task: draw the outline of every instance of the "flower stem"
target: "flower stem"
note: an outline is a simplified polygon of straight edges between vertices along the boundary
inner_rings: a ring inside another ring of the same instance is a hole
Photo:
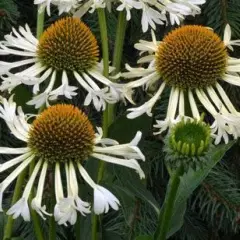
[[[118,21],[116,35],[114,48],[113,59],[113,67],[115,67],[113,74],[117,74],[121,69],[121,65],[123,49],[125,36],[126,28],[127,24],[126,15],[126,11],[120,11],[118,17]]]
[[[75,236],[77,240],[80,240],[81,238],[81,230],[80,232],[81,226],[81,217],[79,213],[77,217],[77,222],[76,222],[74,227],[75,229],[75,233],[76,235]]]
[[[113,67],[115,68],[112,74],[114,75],[120,72],[121,68],[122,55],[123,51],[124,42],[126,29],[127,24],[126,15],[126,11],[120,11],[118,17],[118,21],[116,35],[114,48],[113,59]],[[112,124],[115,118],[115,104],[111,104],[113,105],[108,105],[108,120],[109,126]]]
[[[44,240],[44,237],[41,229],[41,225],[40,222],[39,217],[35,211],[31,208],[30,208],[32,220],[33,222],[35,234],[36,240]],[[29,171],[29,175],[30,177],[34,169],[35,163],[34,159],[30,164]],[[30,204],[33,198],[33,188],[29,197],[29,202]]]
[[[103,74],[105,77],[109,77],[109,59],[108,42],[107,25],[106,18],[105,9],[99,8],[98,11],[98,20],[100,29],[102,46],[103,61],[104,65]],[[108,107],[107,105],[106,109],[103,114],[103,124],[102,122],[103,130],[103,135],[105,138],[108,134],[108,129],[109,125],[108,120]],[[99,183],[101,180],[103,175],[104,167],[104,163],[105,162],[101,161],[100,166],[98,171],[97,182]]]
[[[56,239],[56,223],[54,217],[55,216],[51,216],[50,218],[49,216],[49,233],[48,237],[50,237],[47,239],[51,240]],[[50,208],[52,211],[53,212],[54,212],[55,200],[54,202],[55,195],[54,182],[54,178],[51,174],[50,179],[51,183],[50,186],[51,190],[51,194],[52,200],[50,206],[51,204]]]
[[[98,220],[97,215],[93,213],[92,216],[92,233],[91,238],[92,240],[96,240],[98,239],[97,235],[98,237],[97,230],[98,224]]]
[[[98,15],[98,19],[100,31],[102,47],[103,63],[104,68],[103,71],[103,75],[108,78],[109,76],[109,58],[108,39],[107,26],[105,9],[99,8],[97,11]],[[108,134],[109,121],[108,123],[109,116],[108,111],[108,105],[103,113],[103,122],[102,120],[103,135],[105,138]],[[92,217],[92,233],[91,238],[92,240],[96,240],[98,239],[97,235],[98,223],[98,219],[97,217],[93,212]],[[104,160],[99,163],[99,166],[97,178],[97,184],[101,181],[103,174],[105,166]]]
[[[171,177],[169,181],[168,189],[160,215],[158,224],[157,229],[154,235],[154,240],[164,240],[166,239],[170,224],[173,211],[173,209],[178,188],[179,187],[180,179],[179,177],[182,175],[183,171],[183,167],[181,165]]]
[[[26,174],[26,170],[28,169],[24,169],[20,174],[17,179],[12,200],[11,205],[14,205],[18,200],[21,194],[22,187],[24,183],[24,181]],[[3,239],[6,240],[11,238],[12,233],[12,229],[14,221],[15,220],[11,217],[13,216],[8,216],[7,223],[5,227],[4,235]]]
[[[98,15],[98,19],[100,31],[102,47],[103,63],[104,66],[103,73],[104,76],[107,77],[109,76],[109,59],[108,42],[107,26],[105,10],[106,9],[100,8],[97,11]]]
[[[42,9],[42,8],[40,5],[38,9],[37,22],[37,28],[36,32],[37,31],[36,35],[37,39],[39,39],[43,32],[44,28],[44,21],[45,13],[45,9]],[[41,12],[40,10],[41,8]]]

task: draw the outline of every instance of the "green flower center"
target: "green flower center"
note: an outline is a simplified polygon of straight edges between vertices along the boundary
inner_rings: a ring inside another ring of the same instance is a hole
[[[188,89],[203,88],[214,84],[225,74],[227,63],[227,57],[228,57],[226,48],[223,41],[212,31],[202,26],[191,25],[178,28],[169,33],[160,44],[156,53],[156,69],[164,81],[166,81],[169,85],[183,89]]]
[[[78,18],[67,17],[56,22],[48,28],[46,30],[42,35],[39,42],[38,46],[37,55],[41,63],[49,67],[52,67],[57,70],[65,70],[81,72],[88,69],[92,68],[96,64],[98,60],[99,50],[97,42],[95,37],[87,26]]]
[[[48,161],[51,163],[60,162],[77,161],[81,162],[89,157],[93,150],[94,144],[94,138],[95,138],[93,126],[92,125],[85,114],[77,108],[71,105],[63,104],[58,104],[48,108],[39,115],[34,121],[31,129],[29,135],[28,147],[30,148],[35,155]]]
[[[210,127],[203,122],[194,120],[195,121],[188,121],[186,122],[182,121],[172,128],[169,139],[171,148],[182,155],[193,156],[200,156],[205,152],[207,151],[210,143]]]

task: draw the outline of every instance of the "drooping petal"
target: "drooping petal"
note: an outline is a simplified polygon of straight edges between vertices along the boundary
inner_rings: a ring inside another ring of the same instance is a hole
[[[151,112],[154,105],[160,97],[164,89],[166,84],[164,83],[162,83],[160,87],[153,97],[148,101],[139,107],[135,108],[131,108],[127,110],[131,112],[126,116],[130,119],[136,118],[137,117],[145,113],[149,116],[152,116],[152,112]]]
[[[61,164],[57,163],[55,165],[55,190],[56,202],[59,202],[63,197],[64,199],[63,189],[62,182],[61,178],[60,165]]]
[[[123,159],[110,156],[102,154],[94,153],[93,152],[92,156],[98,159],[100,159],[106,162],[107,162],[120,165],[131,168],[136,170],[136,171],[139,175],[141,179],[146,177],[138,162],[134,159]]]
[[[110,191],[103,187],[99,185],[97,185],[94,189],[94,210],[95,214],[99,214],[106,213],[109,211],[109,206],[115,210],[118,210],[119,208],[120,203],[119,201]]]
[[[30,221],[30,211],[28,205],[27,199],[23,197],[21,198],[7,211],[7,215],[12,215],[13,219],[15,219],[20,216],[22,216],[25,222],[26,221]]]
[[[45,219],[44,215],[52,216],[52,214],[48,213],[46,210],[46,205],[42,206],[42,198],[44,186],[47,171],[48,163],[46,160],[43,164],[41,172],[39,179],[36,196],[33,199],[31,203],[32,208],[45,220],[46,218]]]
[[[84,216],[87,214],[91,213],[91,209],[90,211],[91,206],[90,203],[84,201],[79,197],[77,197],[79,196],[75,197],[75,201],[77,210]]]

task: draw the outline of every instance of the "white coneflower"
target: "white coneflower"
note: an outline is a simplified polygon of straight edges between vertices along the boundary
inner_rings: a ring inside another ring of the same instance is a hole
[[[83,166],[83,162],[90,157],[104,161],[128,167],[136,170],[140,177],[144,179],[144,173],[136,159],[145,160],[145,157],[137,146],[141,138],[141,132],[138,132],[135,137],[130,143],[124,144],[119,144],[112,139],[102,138],[102,132],[101,128],[97,128],[98,132],[95,133],[92,125],[85,114],[75,106],[64,104],[59,104],[49,107],[36,117],[32,124],[28,124],[21,107],[17,108],[11,97],[8,102],[4,97],[0,106],[0,116],[6,123],[14,136],[26,143],[26,147],[20,148],[14,148],[0,147],[0,154],[15,154],[20,155],[0,165],[0,173],[14,167],[11,173],[0,184],[0,208],[2,211],[2,204],[3,194],[5,190],[20,173],[35,159],[36,164],[32,173],[26,185],[22,197],[6,212],[15,218],[21,215],[26,221],[30,221],[30,216],[28,203],[29,195],[34,183],[39,176],[38,184],[36,194],[31,203],[32,208],[37,211],[40,216],[45,219],[45,215],[50,215],[42,204],[44,185],[49,172],[53,171],[55,182],[54,186],[55,190],[56,203],[53,214],[58,224],[75,224],[77,216],[77,211],[84,215],[90,213],[90,203],[84,201],[79,197],[78,192],[79,187],[76,174],[80,174],[85,181],[93,188],[94,194],[94,202],[93,206],[95,214],[100,214],[104,212],[108,212],[110,206],[117,211],[119,207],[119,201],[110,191],[94,182],[86,171]],[[67,195],[64,194],[60,170],[64,170],[67,184]]]
[[[156,24],[165,24],[165,22],[168,22],[167,17],[169,15],[171,25],[174,25],[175,23],[179,25],[182,20],[188,15],[195,15],[200,13],[201,11],[200,7],[197,5],[201,5],[205,3],[205,0],[99,0],[89,0],[80,5],[80,9],[75,13],[75,16],[82,17],[90,8],[90,12],[92,12],[97,8],[104,8],[108,5],[108,9],[111,9],[111,3],[115,4],[117,11],[126,11],[126,19],[129,21],[131,18],[131,10],[133,9],[142,10],[142,16],[141,20],[142,28],[143,32],[146,32],[150,26],[154,31],[156,28]]]
[[[227,51],[227,47],[232,49],[231,45],[240,45],[240,40],[232,41],[230,39],[231,34],[230,27],[227,25],[225,30],[223,42],[211,29],[200,26],[192,25],[177,28],[165,36],[161,42],[156,41],[154,33],[152,32],[153,42],[142,41],[134,46],[141,51],[141,54],[147,53],[147,55],[139,59],[138,63],[148,63],[148,68],[132,68],[127,65],[125,66],[130,72],[121,74],[126,78],[140,77],[140,79],[132,82],[126,86],[131,89],[141,86],[146,86],[146,90],[151,85],[158,82],[160,86],[152,98],[140,107],[128,109],[131,113],[127,114],[129,118],[134,118],[146,113],[151,116],[152,108],[161,95],[166,86],[171,87],[171,91],[169,101],[166,118],[162,121],[158,120],[155,126],[161,130],[157,133],[160,133],[170,127],[183,117],[193,117],[199,120],[200,116],[196,101],[197,99],[213,117],[214,121],[211,127],[217,145],[223,138],[226,144],[229,140],[228,135],[229,134],[236,138],[240,135],[240,114],[233,105],[221,85],[221,80],[240,87],[240,60],[229,56]],[[185,108],[185,103],[188,98],[191,114],[186,115]]]
[[[55,100],[58,96],[62,95],[67,98],[71,98],[76,95],[77,86],[80,85],[84,90],[88,92],[84,104],[88,105],[92,102],[97,110],[105,109],[106,103],[114,103],[119,100],[119,96],[118,91],[114,90],[114,84],[102,75],[102,64],[98,62],[99,48],[95,37],[87,26],[77,18],[67,17],[56,22],[44,31],[39,41],[33,36],[28,26],[20,27],[18,33],[14,28],[12,34],[5,36],[5,41],[0,42],[0,55],[12,55],[25,57],[23,60],[12,62],[0,62],[0,76],[2,76],[3,81],[0,87],[0,90],[6,90],[10,91],[20,84],[33,85],[33,94],[38,94],[27,104],[35,105],[37,109],[45,103],[49,104],[49,100]],[[14,69],[21,66],[28,66],[25,70],[18,71]],[[100,88],[96,82],[103,84],[106,87]]]

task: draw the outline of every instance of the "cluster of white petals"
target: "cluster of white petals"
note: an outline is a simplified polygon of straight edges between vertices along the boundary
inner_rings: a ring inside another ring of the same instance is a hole
[[[89,11],[90,13],[94,12],[96,8],[108,8],[109,12],[111,10],[112,6],[116,6],[116,11],[126,11],[126,19],[129,20],[131,19],[131,10],[134,9],[141,10],[142,14],[141,23],[143,32],[146,32],[150,26],[154,31],[156,28],[156,24],[161,24],[170,23],[172,25],[177,24],[179,25],[184,18],[189,15],[195,16],[201,12],[200,5],[204,4],[207,0],[89,0],[85,1],[81,0],[35,0],[34,3],[37,4],[42,4],[42,6],[46,6],[48,14],[50,15],[50,4],[57,6],[59,10],[59,15],[63,12],[68,12],[74,9],[78,9],[75,13],[76,16],[82,17],[85,13]],[[169,21],[168,20],[167,16],[169,16]]]
[[[9,100],[1,97],[0,112],[0,117],[4,120],[14,136],[20,140],[26,143],[26,147],[20,148],[16,148],[0,147],[0,154],[20,155],[0,165],[0,173],[8,169],[12,169],[12,171],[0,184],[0,210],[3,211],[2,206],[3,194],[6,189],[29,164],[35,159],[36,164],[32,173],[25,187],[21,198],[6,212],[16,218],[21,215],[25,221],[30,221],[30,214],[28,202],[31,190],[38,177],[38,182],[36,194],[31,203],[31,206],[44,220],[46,215],[53,215],[58,224],[75,224],[77,217],[77,211],[84,215],[90,213],[90,203],[81,199],[78,193],[79,185],[78,187],[77,173],[93,188],[93,207],[96,214],[106,213],[111,208],[118,210],[120,202],[110,191],[94,182],[80,162],[74,162],[70,160],[64,163],[57,162],[52,165],[54,168],[55,190],[56,204],[54,208],[54,212],[50,213],[46,210],[46,206],[42,204],[45,182],[49,163],[47,159],[37,157],[28,145],[29,137],[29,132],[32,126],[27,123],[27,118],[20,107],[17,108],[12,96]],[[141,151],[137,146],[141,138],[141,132],[138,132],[132,141],[126,144],[120,144],[115,140],[107,138],[103,138],[103,133],[101,128],[97,128],[97,132],[95,135],[93,152],[90,156],[95,159],[99,159],[106,162],[124,166],[135,170],[141,178],[146,177],[137,160],[146,160]],[[67,195],[64,195],[63,186],[61,176],[61,167],[65,172],[67,187]]]
[[[192,117],[196,119],[200,119],[200,115],[196,101],[197,98],[214,120],[211,126],[212,131],[212,135],[215,139],[215,144],[218,144],[223,139],[226,144],[229,140],[229,135],[233,135],[234,140],[240,136],[240,113],[235,108],[221,85],[217,82],[214,86],[209,86],[202,89],[189,89],[186,91],[174,86],[171,89],[166,118],[163,120],[157,120],[154,126],[160,130],[154,134],[159,134],[166,130],[183,118],[190,118],[185,111],[186,99],[188,99],[191,111]],[[160,86],[152,98],[139,107],[131,108],[127,110],[131,113],[127,115],[129,119],[135,118],[145,113],[150,116],[152,116],[152,108],[159,99],[166,86],[166,82],[160,81],[161,77],[156,70],[155,63],[156,52],[161,42],[157,41],[154,33],[152,30],[152,41],[150,42],[143,40],[136,44],[135,43],[135,48],[139,50],[141,56],[144,52],[146,54],[138,60],[138,63],[145,63],[149,66],[145,67],[133,68],[128,65],[126,65],[127,72],[120,74],[125,78],[129,79],[138,78],[138,79],[127,84],[126,88],[133,89],[142,86],[147,90],[151,86],[157,81],[161,82]],[[240,86],[240,61],[239,59],[228,56],[226,70],[221,80],[233,85]],[[231,30],[228,24],[225,29],[223,42],[229,49],[233,50],[232,45],[240,45],[240,40],[231,40]]]
[[[82,1],[80,0],[34,0],[34,4],[40,5],[40,11],[42,11],[46,9],[49,16],[51,15],[51,11],[50,8],[51,4],[57,6],[59,13],[59,15],[65,12],[69,12],[73,9],[77,8],[79,3]]]

